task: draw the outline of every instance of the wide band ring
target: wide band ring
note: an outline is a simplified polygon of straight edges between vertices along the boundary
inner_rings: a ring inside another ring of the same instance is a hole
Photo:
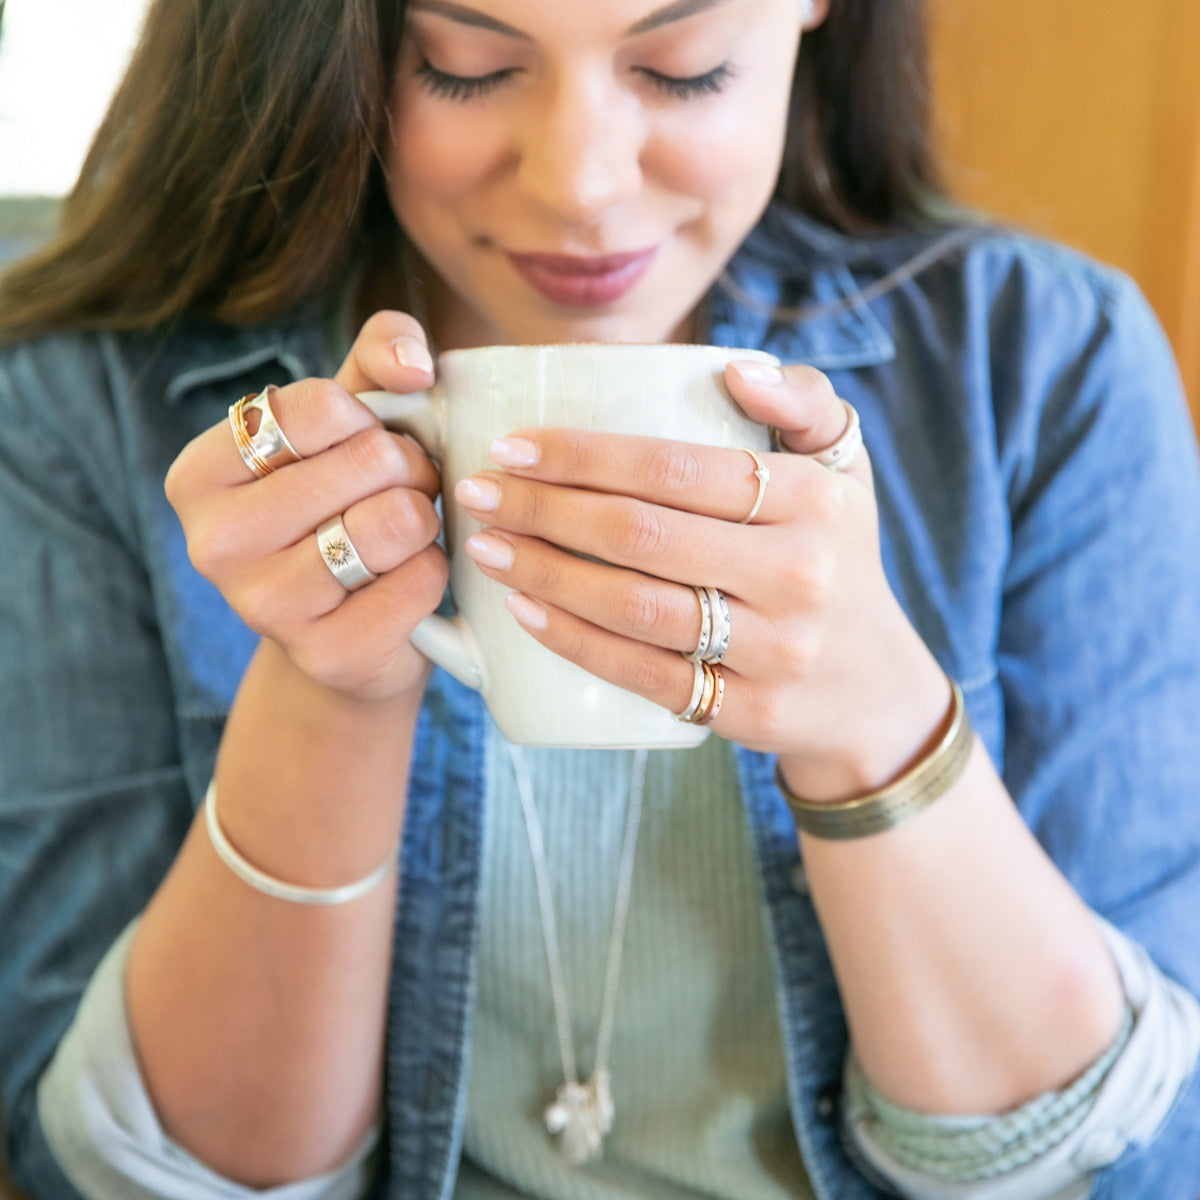
[[[350,539],[340,515],[329,518],[316,530],[316,537],[322,559],[337,581],[350,593],[379,578],[366,567]]]
[[[270,394],[277,389],[269,384],[259,394],[247,394],[230,406],[228,416],[235,444],[243,460],[256,477],[262,478],[281,466],[300,461],[301,457],[288,440],[278,423],[270,405]],[[245,414],[250,408],[259,412],[258,430],[250,435]]]
[[[744,446],[743,451],[750,456],[754,463],[755,468],[753,474],[757,481],[758,489],[755,499],[749,512],[741,519],[740,524],[750,523],[757,515],[762,505],[771,476],[770,470],[764,464],[757,453],[752,449]]]
[[[832,471],[838,472],[846,471],[861,451],[864,445],[859,414],[851,404],[843,399],[841,401],[847,415],[847,425],[840,437],[831,445],[825,449],[809,455],[812,460]]]

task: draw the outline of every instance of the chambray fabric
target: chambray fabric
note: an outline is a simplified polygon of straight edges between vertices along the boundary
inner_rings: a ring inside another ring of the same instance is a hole
[[[1200,755],[1195,748],[1200,694],[1200,481],[1195,442],[1169,350],[1148,308],[1127,280],[1065,251],[997,230],[971,230],[919,272],[864,300],[860,292],[927,250],[934,235],[852,242],[773,209],[739,255],[711,304],[711,341],[753,346],[823,369],[860,412],[876,475],[885,566],[896,594],[943,667],[962,682],[974,723],[1032,828],[1084,899],[1194,994],[1200,989],[1200,944],[1191,925],[1200,906]],[[235,330],[193,320],[147,335],[57,335],[0,351],[0,1100],[13,1174],[38,1200],[76,1197],[48,1149],[36,1110],[36,1086],[98,962],[161,879],[205,790],[226,713],[256,639],[189,565],[180,527],[161,493],[166,468],[189,438],[221,420],[232,397],[314,372],[322,357],[322,307],[314,301],[273,326]],[[448,1197],[459,1155],[469,1046],[480,860],[484,730],[479,698],[437,671],[419,723],[404,838],[389,1029],[385,1154],[377,1195],[414,1200]],[[846,1031],[828,958],[802,878],[793,824],[774,786],[771,758],[738,750],[738,770],[769,920],[795,1130],[819,1200],[873,1200],[886,1195],[842,1142],[839,1108]],[[1200,1188],[1200,1083],[1194,1070],[1157,1129],[1129,1137],[1118,1128],[1095,1156],[1095,1198],[1193,1200]]]

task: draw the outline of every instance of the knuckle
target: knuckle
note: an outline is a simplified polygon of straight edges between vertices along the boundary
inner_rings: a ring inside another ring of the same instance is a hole
[[[652,494],[662,493],[672,495],[692,490],[699,484],[701,477],[701,465],[699,459],[690,446],[676,442],[667,442],[654,448],[646,460],[644,477],[647,490]]]
[[[449,564],[446,556],[439,546],[428,546],[408,561],[408,587],[423,617],[437,608],[449,583]]]
[[[614,523],[614,533],[619,544],[634,558],[649,558],[657,556],[666,548],[668,537],[666,525],[659,511],[652,506],[638,501],[633,501],[619,507]]]
[[[425,496],[406,488],[392,488],[380,495],[376,519],[383,537],[393,546],[404,546],[427,534],[432,519],[436,520],[433,508]]]
[[[419,322],[409,314],[402,311],[385,309],[374,312],[364,323],[360,332],[360,338],[387,340],[400,336],[416,337],[424,342],[426,336]]]
[[[403,477],[405,462],[403,454],[392,435],[379,425],[354,434],[344,445],[351,467],[365,482],[374,487],[385,481]]]
[[[668,660],[657,654],[646,653],[635,656],[629,666],[629,685],[631,690],[646,696],[657,697],[674,690],[666,662],[677,672],[676,660]]]
[[[619,598],[618,619],[625,627],[641,631],[651,631],[657,628],[663,619],[663,607],[658,589],[649,579],[642,579],[632,582]]]
[[[234,533],[229,525],[218,520],[200,519],[185,532],[188,558],[199,573],[210,580],[221,573],[222,569],[235,557],[234,544]]]

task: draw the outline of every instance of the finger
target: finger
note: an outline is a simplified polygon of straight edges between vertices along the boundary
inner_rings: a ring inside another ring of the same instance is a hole
[[[666,439],[589,433],[568,429],[538,429],[518,432],[491,444],[491,457],[514,477],[531,478],[599,493],[632,497],[694,514],[740,524],[752,515],[756,525],[785,519],[795,513],[795,497],[788,498],[786,477],[812,471],[805,459],[763,451],[704,446]]]
[[[334,379],[352,394],[373,390],[408,392],[430,385],[433,377],[433,363],[424,331],[417,320],[406,313],[386,310],[376,313],[365,323]]]
[[[345,533],[363,565],[376,576],[383,576],[399,567],[435,541],[440,530],[440,522],[433,504],[426,495],[408,488],[393,488],[356,503],[340,514]],[[317,616],[332,611],[350,595],[323,559],[315,528],[279,555],[284,584],[280,590],[303,596],[306,615]]]
[[[539,602],[517,591],[506,597],[509,610],[526,631],[548,649],[598,677],[648,699],[674,713],[682,712],[692,696],[696,669],[680,653],[632,641],[591,624],[568,612]],[[753,689],[730,668],[720,665],[726,692],[720,712],[711,723],[715,732],[737,740],[748,725],[744,715],[751,707],[744,701]],[[742,715],[732,717],[741,705]]]
[[[312,622],[286,650],[302,671],[328,688],[368,696],[393,695],[399,679],[413,680],[429,669],[429,664],[408,640],[419,621],[435,610],[445,591],[448,574],[447,559],[439,546],[431,545],[359,590],[347,595],[331,612]]]
[[[225,583],[226,596],[249,628],[287,644],[298,639],[303,629],[343,604],[351,594],[339,581],[322,556],[314,529],[298,542],[264,558],[245,562]],[[439,520],[427,496],[399,487],[376,495],[349,508],[342,516],[343,527],[361,562],[380,578],[398,569],[434,543],[439,529]]]
[[[802,364],[791,365],[781,368],[758,362],[730,363],[726,369],[725,379],[732,396],[751,418],[778,429],[786,449],[797,454],[811,454],[824,449],[836,441],[846,426],[845,410],[830,381],[824,373]]]
[[[336,382],[313,378],[271,390],[270,408],[284,434],[302,460],[307,460],[365,430],[383,427],[370,409]],[[213,491],[256,482],[258,477],[250,470],[237,449],[229,421],[221,421],[188,444],[167,473],[167,494],[177,509],[192,494],[206,495]],[[272,480],[301,465],[294,462],[265,477]]]
[[[251,570],[260,560],[302,540],[328,517],[346,512],[355,503],[392,489],[407,489],[420,496],[431,514],[438,485],[437,470],[415,443],[376,424],[317,456],[269,475],[252,488],[237,487],[199,493],[173,501],[187,532],[189,554],[196,568],[211,580],[237,580],[242,569]]]
[[[542,541],[486,529],[467,538],[465,551],[488,577],[537,600],[573,614],[588,623],[630,639],[682,653],[694,652],[700,638],[702,614],[696,588],[581,558]],[[753,648],[769,645],[775,638],[762,618],[748,606],[726,594],[730,612],[731,639],[723,660],[735,671],[761,670],[770,665]]]

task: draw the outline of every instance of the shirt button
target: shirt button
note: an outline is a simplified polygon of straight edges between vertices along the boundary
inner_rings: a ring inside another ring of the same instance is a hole
[[[1118,1129],[1097,1129],[1086,1136],[1072,1157],[1072,1161],[1079,1170],[1088,1172],[1104,1168],[1117,1160],[1127,1147],[1127,1138]]]
[[[817,1117],[824,1122],[829,1122],[836,1116],[840,1094],[840,1087],[836,1082],[821,1088],[817,1095],[815,1109]]]

